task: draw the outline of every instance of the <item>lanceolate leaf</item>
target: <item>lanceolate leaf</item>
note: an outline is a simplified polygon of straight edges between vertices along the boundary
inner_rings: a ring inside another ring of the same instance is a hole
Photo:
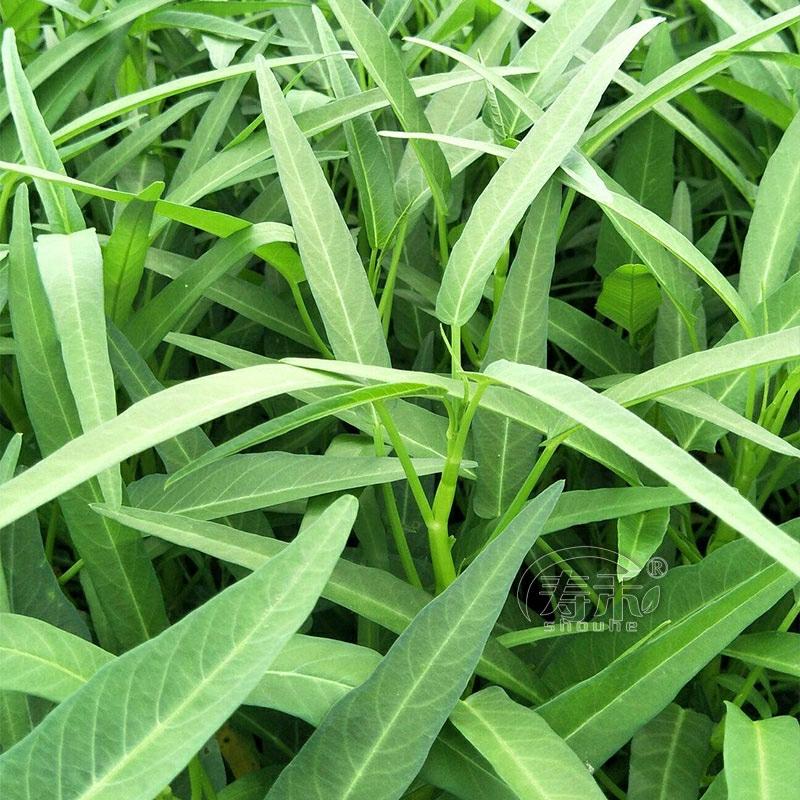
[[[788,273],[797,241],[796,232],[800,222],[800,166],[793,156],[800,147],[800,115],[796,115],[769,161],[760,185],[752,219],[744,245],[740,275],[739,290],[744,301],[754,308],[783,283]]]
[[[397,220],[391,164],[386,157],[374,123],[369,115],[365,115],[343,125],[348,147],[350,164],[359,193],[368,240],[373,250],[381,249],[387,245]],[[327,64],[332,88],[336,98],[360,93],[360,88],[347,63],[342,57],[334,55],[339,49],[335,36],[317,6],[312,6],[318,35],[324,52],[330,54]]]
[[[47,456],[82,435],[81,423],[69,383],[55,326],[37,265],[31,233],[26,188],[21,186],[15,199],[12,233],[9,284],[9,302],[23,392],[40,451]],[[91,481],[80,487],[92,475],[85,475],[63,490],[57,489],[48,499],[58,498],[76,548],[83,559],[96,591],[98,604],[92,603],[93,608],[103,613],[114,625],[113,639],[101,641],[107,648],[117,650],[139,643],[158,632],[167,622],[155,573],[143,550],[139,536],[109,521],[100,520],[88,510],[88,504],[103,499],[98,482]],[[27,480],[29,470],[3,486],[9,493],[2,506],[10,511],[11,500],[26,502],[31,496],[24,490],[18,494],[14,489],[14,480]],[[4,526],[22,517],[38,505],[34,499],[34,504],[8,516],[0,525]],[[91,474],[96,475],[114,464],[104,464]],[[48,489],[46,482],[38,485],[39,490]],[[74,492],[62,493],[77,486]]]
[[[712,724],[709,718],[694,711],[672,704],[637,732],[631,743],[631,761],[627,795],[632,800],[650,800],[654,798],[673,798],[677,800],[697,800],[709,750]]]
[[[323,377],[283,365],[258,366],[240,371],[212,375],[167,389],[137,403],[114,419],[78,437],[0,489],[0,496],[3,500],[0,527],[86,480],[125,458],[222,414],[285,391],[339,384],[337,379]]]
[[[539,712],[579,755],[595,766],[601,765],[645,723],[667,706],[682,686],[741,631],[789,590],[797,578],[756,550],[749,542],[738,541],[718,550],[699,564],[673,570],[660,584],[662,599],[653,613],[636,621],[648,631],[661,621],[670,620],[662,632],[640,646],[624,652],[623,633],[615,636],[620,655],[597,673],[559,694],[539,708]],[[597,641],[596,637],[575,637],[577,641]],[[613,734],[608,724],[613,717]]]
[[[621,137],[612,176],[638,202],[666,219],[670,210],[674,174],[673,151],[675,132],[667,122],[652,112],[626,130]],[[610,220],[606,218],[601,223],[598,236],[595,267],[604,277],[619,266],[638,260],[630,248],[613,228]],[[661,26],[655,33],[644,64],[640,80],[645,83],[674,64],[675,58],[667,26]]]
[[[800,634],[793,632],[768,631],[757,633],[750,633],[740,636],[725,649],[725,654],[748,664],[763,667],[800,678]]]
[[[260,223],[236,231],[226,238],[220,240],[189,268],[182,273],[179,280],[170,284],[130,319],[124,329],[133,344],[144,357],[150,356],[165,335],[181,321],[214,282],[231,271],[251,253],[270,243],[292,241],[293,235],[288,226],[275,223]]]
[[[331,506],[322,518],[279,555],[249,577],[219,595],[162,634],[105,666],[81,689],[63,703],[24,742],[0,758],[0,778],[20,798],[46,795],[56,789],[64,799],[125,797],[131,800],[153,798],[247,695],[312,608],[346,540],[355,515],[355,501],[345,497]],[[136,717],[127,723],[123,707],[136,708]],[[34,760],[39,753],[50,753],[49,766]]]
[[[774,526],[735,490],[711,472],[702,467],[691,457],[637,417],[606,398],[596,395],[589,389],[566,377],[537,368],[499,362],[488,369],[488,374],[556,408],[623,449],[630,455],[702,504],[800,577],[800,544]]]
[[[278,437],[305,425],[339,412],[375,401],[395,397],[418,394],[429,394],[432,390],[421,384],[401,383],[391,386],[363,387],[312,402],[251,429],[209,451],[202,456],[193,460],[179,474],[172,476],[168,484],[202,467],[256,445]]]
[[[285,543],[267,537],[245,533],[224,525],[161,512],[130,508],[114,509],[98,506],[96,510],[106,516],[120,521],[148,534],[182,546],[196,549],[225,561],[254,569],[286,547]],[[401,633],[431,599],[429,594],[383,571],[367,567],[342,559],[334,569],[330,580],[322,595],[328,599],[396,633]],[[516,694],[534,701],[540,700],[536,679],[524,663],[491,638],[475,670],[486,679],[504,686]]]
[[[121,212],[103,252],[103,266],[105,305],[107,315],[117,324],[124,324],[132,312],[133,303],[140,286],[149,242],[149,232],[154,210],[154,203],[145,199],[133,199]]]
[[[605,796],[578,757],[536,712],[514,702],[500,688],[494,687],[478,692],[457,706],[452,716],[453,723],[487,760],[518,796],[535,800],[549,800],[554,797],[578,800],[599,800]]]
[[[431,131],[430,126],[408,80],[401,60],[383,27],[367,6],[357,0],[331,0],[331,8],[365,67],[391,105],[403,129],[415,131]],[[450,184],[450,172],[438,143],[419,141],[412,145],[429,184],[436,206],[442,211],[446,211]]]
[[[20,800],[495,800],[626,797],[631,800],[794,800],[798,739],[800,524],[798,520],[800,357],[799,9],[797,0],[418,0],[113,0],[1,0],[0,105],[0,796]]]
[[[784,716],[753,722],[733,703],[726,703],[724,755],[727,796],[729,800],[743,800],[757,796],[766,800],[779,800],[787,795],[787,789],[794,781],[794,767],[800,758],[800,725],[796,718]]]
[[[0,660],[3,690],[16,691],[38,696],[54,702],[61,702],[79,689],[103,666],[113,660],[112,655],[87,641],[36,618],[12,613],[0,614]]]
[[[26,74],[31,87],[35,89],[65,66],[73,58],[104,37],[129,24],[138,17],[168,3],[170,0],[123,0],[114,9],[90,26],[74,33],[43,53],[28,69]],[[0,95],[0,120],[5,119],[8,112],[9,99]]]
[[[109,355],[115,375],[133,403],[164,390],[164,386],[159,382],[146,363],[124,335],[109,322],[108,327]],[[184,466],[212,449],[212,443],[201,430],[194,428],[154,446],[169,472]]]
[[[552,179],[543,189],[532,205],[524,224],[519,247],[492,323],[484,365],[503,359],[545,366],[548,329],[548,297],[555,261],[561,193],[560,186]],[[480,465],[473,501],[476,513],[483,517],[492,518],[499,516],[518,490],[530,468],[531,457],[538,440],[530,431],[506,418],[479,411],[475,421],[474,433],[476,457]]]
[[[229,514],[258,509],[338,491],[399,480],[404,477],[403,467],[397,459],[372,457],[349,457],[329,455],[308,455],[273,452],[275,453],[235,455],[201,468],[185,478],[177,480],[165,489],[163,476],[152,475],[130,488],[131,499],[139,506],[205,519],[215,519]],[[440,471],[444,465],[436,459],[415,459],[414,467],[418,474],[425,475]]]
[[[313,724],[318,724],[336,701],[367,678],[381,659],[380,654],[367,648],[335,640],[299,635],[290,639],[247,697],[247,704],[277,709],[301,718]],[[58,703],[62,702],[88,682],[100,668],[114,660],[112,655],[84,640],[34,618],[4,612],[0,617],[0,688],[36,696]]]
[[[381,655],[373,650],[341,641],[301,635],[295,635],[287,644],[248,696],[247,703],[276,709],[300,718],[314,725],[319,725],[334,704],[369,677],[381,661]]]
[[[561,489],[553,486],[530,504],[495,542],[484,550],[462,576],[418,614],[367,681],[339,701],[268,793],[270,800],[297,798],[399,798],[420,768],[435,737],[461,694],[484,646],[524,553],[532,546]]]
[[[9,104],[14,120],[15,128],[26,162],[32,166],[63,173],[63,167],[22,68],[16,48],[15,34],[13,28],[6,28],[3,35],[2,52],[3,72]],[[37,180],[37,187],[53,230],[67,232],[79,230],[84,227],[82,215],[71,192],[67,189]]]
[[[664,536],[669,520],[670,513],[668,508],[663,508],[632,515],[621,516],[617,522],[619,556],[617,572],[618,580],[623,581],[636,577],[659,546]]]
[[[310,147],[294,120],[275,79],[261,57],[256,60],[261,101],[284,190],[294,225],[295,234],[307,277],[324,322],[334,354],[340,358],[388,366],[389,358],[380,322],[364,269],[350,233]]]
[[[49,303],[60,344],[64,365],[83,430],[88,431],[117,416],[113,377],[106,342],[106,330],[103,309],[103,262],[96,234],[92,229],[74,233],[39,236],[36,246],[36,256],[42,281]],[[121,487],[118,473],[113,470],[100,474],[100,484],[107,502],[121,503]]]
[[[590,63],[586,65],[526,136],[520,145],[502,165],[476,203],[466,226],[449,259],[437,301],[437,315],[443,322],[459,326],[465,324],[478,306],[485,281],[491,273],[502,249],[535,196],[577,142],[612,75],[638,41],[656,23],[648,21],[633,27],[601,51]]]

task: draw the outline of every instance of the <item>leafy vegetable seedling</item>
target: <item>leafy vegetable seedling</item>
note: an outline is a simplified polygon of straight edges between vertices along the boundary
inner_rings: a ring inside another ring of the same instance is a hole
[[[800,754],[800,7],[788,0],[539,0],[336,0],[300,2],[277,0],[0,0],[0,797],[9,800],[792,800]]]

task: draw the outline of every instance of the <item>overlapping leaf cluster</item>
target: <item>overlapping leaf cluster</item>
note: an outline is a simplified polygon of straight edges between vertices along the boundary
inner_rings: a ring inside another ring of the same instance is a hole
[[[785,800],[793,796],[800,753],[800,592],[800,9],[793,0],[699,0],[645,4],[636,0],[326,0],[0,0],[3,31],[0,142],[0,795],[11,800],[396,800],[563,800],[567,798]]]

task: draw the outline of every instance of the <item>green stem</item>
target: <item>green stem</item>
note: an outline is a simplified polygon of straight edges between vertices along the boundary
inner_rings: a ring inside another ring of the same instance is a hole
[[[442,269],[444,269],[449,259],[449,248],[447,238],[447,224],[446,213],[442,208],[437,208],[437,230],[438,236],[439,252]]]
[[[413,462],[406,448],[401,435],[394,422],[382,401],[374,401],[374,407],[380,419],[381,423],[388,433],[392,446],[400,461],[409,484],[411,491],[424,522],[428,526],[433,520],[433,513],[418,475],[414,467]]]
[[[563,438],[559,437],[548,442],[539,456],[527,478],[498,522],[487,542],[492,540],[501,533],[520,511],[527,501],[541,476],[561,443]]]
[[[451,373],[453,378],[457,378],[462,371],[461,360],[461,327],[454,325],[451,328],[451,341],[450,345],[451,357]]]
[[[437,593],[442,591],[456,579],[456,571],[452,556],[449,532],[449,519],[455,497],[461,463],[471,424],[483,394],[489,384],[483,381],[478,385],[456,427],[457,431],[454,436],[448,436],[448,453],[432,506],[433,518],[428,527],[429,544],[433,566]]]
[[[392,488],[390,484],[382,484],[381,489],[391,532],[403,569],[408,581],[413,585],[421,588],[422,584],[415,566],[408,544]],[[376,416],[374,420],[373,436],[376,455],[385,457],[386,451],[381,432],[381,426]]]
[[[596,608],[600,609],[600,597],[592,586],[570,566],[568,562],[561,558],[557,551],[547,544],[543,539],[539,538],[535,543],[535,547],[543,551],[548,558],[557,566],[578,586],[586,593]]]
[[[191,800],[203,800],[202,766],[196,754],[190,761],[188,767],[188,773],[190,784],[190,796]]]
[[[385,286],[382,292],[379,304],[379,314],[381,319],[385,338],[388,334],[391,317],[394,291],[399,264],[407,229],[407,221],[405,217],[401,224],[394,247]]]
[[[594,776],[598,783],[603,787],[615,798],[618,800],[626,800],[627,796],[625,792],[610,778],[601,770],[596,770]]]
[[[702,560],[702,555],[694,544],[687,541],[679,531],[675,529],[673,525],[668,525],[667,531],[669,536],[680,551],[690,563],[700,563]]]
[[[84,566],[84,562],[83,559],[79,559],[64,572],[58,579],[59,584],[62,586],[69,582],[72,578],[80,572]]]
[[[378,262],[378,255],[377,250],[371,248],[369,261],[367,269],[368,279],[373,295],[377,292],[378,279],[376,266]]]
[[[289,283],[294,301],[305,327],[317,350],[322,354],[324,358],[330,359],[334,358],[333,354],[318,333],[309,313],[298,284],[294,281],[290,281]]]
[[[739,691],[731,702],[738,707],[741,707],[748,697],[753,688],[764,672],[764,667],[756,667],[751,670]],[[795,619],[800,613],[800,599],[791,608],[778,627],[776,631],[784,633],[788,631]]]

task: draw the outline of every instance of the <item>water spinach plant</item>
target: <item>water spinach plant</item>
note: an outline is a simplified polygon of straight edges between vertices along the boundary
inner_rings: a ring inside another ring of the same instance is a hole
[[[2,83],[0,87],[0,795],[6,800],[740,800],[791,800],[797,793],[800,734],[800,7],[791,0],[0,0]]]

